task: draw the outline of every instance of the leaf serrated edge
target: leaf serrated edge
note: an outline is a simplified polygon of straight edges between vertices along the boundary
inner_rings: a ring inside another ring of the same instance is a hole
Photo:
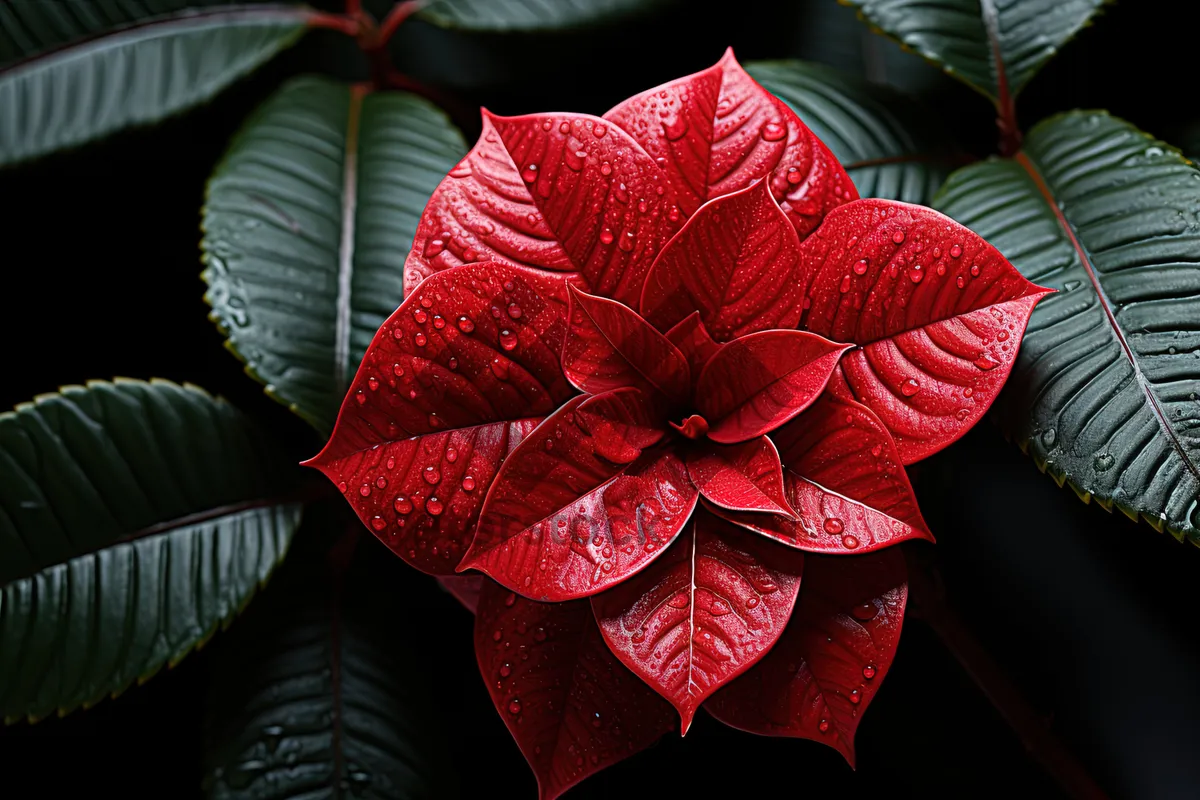
[[[1021,452],[1030,458],[1041,473],[1046,474],[1061,488],[1067,486],[1087,506],[1094,500],[1096,506],[1110,514],[1116,509],[1136,524],[1141,520],[1159,533],[1165,532],[1181,543],[1187,542],[1200,549],[1200,535],[1191,535],[1186,531],[1166,523],[1164,518],[1145,513],[1120,503],[1113,498],[1108,498],[1080,486],[1069,478],[1063,471],[1061,479],[1052,468],[1052,463],[1031,452],[1030,447],[1033,436],[1019,438],[1012,436],[994,416],[992,420],[1001,433],[1006,442],[1016,445]]]
[[[106,700],[116,700],[130,688],[143,685],[161,672],[165,666],[168,670],[173,669],[190,655],[202,649],[219,632],[224,632],[244,613],[258,593],[266,588],[271,578],[290,550],[295,531],[299,526],[303,513],[303,503],[296,503],[297,516],[292,536],[288,537],[264,577],[256,581],[250,592],[228,613],[216,621],[184,650],[171,658],[165,659],[148,671],[131,678],[122,685],[114,689],[104,691],[100,695],[71,707],[59,706],[50,714],[39,716],[32,714],[20,716],[7,716],[2,720],[6,727],[23,721],[32,725],[54,716],[61,719],[76,711],[87,711]],[[160,536],[168,536],[172,533],[166,530]]]

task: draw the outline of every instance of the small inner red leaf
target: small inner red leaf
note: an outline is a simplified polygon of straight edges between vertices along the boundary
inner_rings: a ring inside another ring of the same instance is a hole
[[[688,533],[681,537],[668,553],[648,569],[610,591],[592,598],[592,605],[606,642],[619,659],[680,711],[682,733],[686,733],[697,708],[711,694],[749,668],[771,648],[791,615],[804,563],[801,554],[743,534],[707,514],[700,513]]]
[[[482,135],[475,146],[438,186],[426,207],[405,266],[406,292],[432,273],[465,263],[491,260],[548,270],[580,272],[595,293],[636,305],[651,261],[681,222],[672,187],[644,150],[616,125],[582,114],[540,114],[503,118],[484,111]]]
[[[665,336],[648,324],[632,310],[614,301],[590,295],[570,287],[570,326],[562,352],[562,364],[565,375],[580,391],[596,394],[624,387],[632,387],[660,393],[673,402],[685,402],[689,397],[691,385],[690,367],[683,355]]]
[[[688,452],[687,467],[689,475],[702,496],[716,505],[732,511],[765,512],[796,519],[795,513],[788,504],[784,489],[782,471],[778,453],[770,439],[764,436],[741,444],[725,446],[701,442]]]
[[[805,293],[805,275],[798,264],[799,240],[793,227],[772,197],[767,182],[760,181],[749,188],[707,202],[664,247],[649,272],[641,299],[641,311],[646,320],[662,331],[676,325],[694,311],[698,311],[706,328],[716,340],[724,342],[759,331],[777,328],[791,329],[800,321]]]
[[[677,347],[689,363],[693,384],[702,373],[704,367],[723,346],[712,339],[700,318],[699,312],[693,312],[665,333],[666,338]]]
[[[481,575],[439,575],[437,580],[444,590],[450,594],[457,600],[472,614],[476,614],[481,592],[484,584],[488,579]]]
[[[623,390],[606,395],[574,398],[537,428],[505,463],[488,494],[473,542],[459,569],[474,568],[527,597],[547,601],[562,601],[601,592],[648,565],[680,533],[699,497],[680,458],[662,449],[641,451],[663,435],[637,419],[636,390]],[[622,446],[613,442],[623,429],[627,432]]]
[[[627,670],[606,647],[587,601],[548,604],[529,601],[488,580],[481,591],[474,638],[478,665],[494,705],[536,775],[542,800],[553,800],[585,778],[651,745],[672,728],[671,707]]]
[[[997,395],[1013,365],[1031,311],[1046,291],[1028,281],[994,248],[976,234],[932,209],[884,200],[859,200],[831,211],[823,225],[801,245],[800,262],[810,274],[809,302],[801,327],[828,337],[862,346],[846,355],[841,366],[846,393],[871,408],[890,428],[905,464],[920,460],[954,441],[980,419]]]
[[[896,548],[861,557],[843,558],[812,556],[805,560],[804,584],[787,628],[771,652],[744,675],[714,695],[704,707],[718,719],[735,728],[763,735],[805,738],[832,746],[854,766],[854,737],[859,721],[874,697],[893,660],[900,634],[907,597],[905,561]]]
[[[698,409],[710,424],[709,438],[719,443],[735,443],[766,434],[799,414],[821,394],[834,371],[839,358],[850,346],[836,344],[816,335],[794,330],[771,330],[748,335],[727,344],[706,366],[697,383],[696,396]]]

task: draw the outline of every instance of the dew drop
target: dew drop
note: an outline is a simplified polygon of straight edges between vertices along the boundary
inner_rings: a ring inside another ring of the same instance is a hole
[[[893,234],[892,239],[893,242],[898,245],[902,244],[905,240],[905,232],[898,230]]]
[[[909,272],[909,280],[915,284],[919,283],[923,280],[924,274],[919,268],[919,266],[914,266]]]
[[[920,383],[914,378],[910,378],[900,385],[901,393],[906,397],[911,397],[918,393],[920,389]]]
[[[636,644],[645,641],[645,632],[639,629],[633,632],[630,637],[632,642]]]
[[[497,379],[506,380],[509,375],[509,361],[497,355],[490,364],[490,368],[493,374]]]
[[[506,597],[504,603],[506,607],[511,607],[515,604],[516,598],[515,593],[510,592]]]
[[[861,693],[857,690],[852,690],[849,695],[849,699],[852,704],[857,705],[861,702]]]
[[[818,725],[818,731],[823,734],[828,732],[830,728],[830,724],[828,720],[822,718]]]
[[[850,290],[851,286],[851,279],[849,275],[844,276],[839,288],[839,291],[844,294]]]
[[[499,333],[499,342],[502,348],[506,351],[511,351],[518,345],[518,338],[516,334],[509,330],[505,329]],[[504,372],[507,374],[507,365]]]
[[[499,667],[498,673],[501,678],[506,678],[510,676],[512,671],[511,666],[509,663],[506,662]]]
[[[713,601],[710,610],[710,614],[715,617],[719,617],[728,614],[731,610],[728,604],[722,600],[718,599]]]
[[[440,473],[435,466],[430,465],[425,467],[422,473],[422,477],[427,484],[434,485],[440,481],[441,477]]]
[[[614,238],[612,231],[606,228],[600,233],[599,238],[602,244],[608,245],[611,244]]]
[[[965,288],[966,280],[964,276],[960,275],[956,278],[956,284],[959,289]]]
[[[420,302],[421,306],[427,309],[432,306],[433,302],[429,297],[421,297]]]
[[[618,246],[622,251],[629,252],[633,250],[635,242],[635,231],[629,230],[622,235],[618,241]]]
[[[361,405],[365,404],[366,400],[366,395],[362,390],[358,390],[355,395],[355,399],[358,404]]]
[[[461,332],[469,334],[474,331],[475,326],[472,320],[468,317],[464,315],[459,317],[456,323],[458,328]]]
[[[414,320],[419,324],[424,324],[428,319],[428,314],[423,308],[418,308],[414,310],[413,315]]]
[[[980,268],[977,264],[972,266],[970,269],[970,273],[972,277],[978,277],[980,273]]]
[[[497,629],[493,631],[492,637],[493,641],[498,642],[501,640],[503,635],[501,629]]]
[[[457,460],[458,456],[458,452],[455,447],[451,446],[446,449],[445,453],[445,457],[448,462],[453,463]]]
[[[508,315],[514,320],[522,317],[523,311],[521,307],[515,303],[508,305],[507,311]]]
[[[607,176],[611,175],[612,171],[611,164],[606,161],[601,164],[600,171],[602,175]]]
[[[1001,364],[989,355],[985,354],[973,362],[975,366],[981,370],[988,371],[1000,365]]]
[[[453,371],[453,370],[457,370],[459,361],[454,357],[450,357],[447,363],[448,368]]]
[[[844,524],[842,520],[836,517],[829,517],[824,520],[823,527],[826,532],[832,535],[836,535],[840,533],[844,530]]]
[[[510,701],[507,708],[510,714],[515,715],[520,714],[521,710],[521,704],[519,700],[515,698]]]
[[[847,535],[843,537],[842,542],[843,546],[847,549],[854,549],[858,547],[859,543],[858,539],[852,535]]]
[[[372,376],[368,380],[368,386],[371,391],[376,391],[379,387],[379,381],[376,377]]]
[[[476,485],[476,482],[473,476],[468,475],[463,478],[462,483],[462,488],[467,492],[473,491]]]
[[[689,599],[686,593],[678,593],[667,603],[670,607],[678,609],[686,608],[689,604]]]
[[[445,326],[445,319],[439,315],[435,315],[433,318],[433,324],[436,329],[443,329]]]
[[[758,606],[760,602],[759,597],[749,597],[746,603],[747,607],[752,609]]]
[[[959,244],[955,244],[950,247],[949,252],[950,256],[956,259],[962,256],[962,248]]]
[[[404,496],[397,496],[393,503],[393,507],[396,512],[402,515],[408,515],[413,509],[413,504]]]
[[[864,666],[862,672],[864,678],[868,680],[873,679],[877,673],[877,669],[873,664],[869,664]]]
[[[786,176],[787,183],[794,185],[800,183],[804,177],[798,168],[793,167],[788,169]]]
[[[853,266],[854,273],[858,275],[863,275],[867,272],[868,266],[868,261],[865,259],[859,259]]]
[[[382,489],[387,488],[388,482],[386,478],[380,475],[375,482],[376,487]]]
[[[781,140],[785,137],[787,132],[785,127],[780,122],[772,121],[763,126],[761,133],[762,138],[766,141],[772,142]]]
[[[368,483],[363,483],[359,489],[359,494],[364,497],[369,496],[371,492],[371,488]]]
[[[386,523],[382,517],[376,514],[371,521],[371,526],[376,532],[382,531],[386,527]]]
[[[864,602],[854,607],[852,614],[854,618],[860,621],[868,621],[877,616],[879,610],[875,604],[871,602]]]
[[[424,347],[427,342],[427,338],[425,334],[421,332],[417,332],[414,337],[414,342],[417,346]]]
[[[440,499],[435,496],[430,496],[426,502],[425,509],[427,513],[433,516],[437,516],[441,514],[444,509],[444,506]]]
[[[522,172],[522,177],[525,182],[530,183],[534,182],[536,180],[538,173],[538,168],[536,164],[528,164]]]

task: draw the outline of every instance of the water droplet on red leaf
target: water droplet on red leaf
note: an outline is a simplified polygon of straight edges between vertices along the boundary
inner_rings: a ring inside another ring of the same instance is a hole
[[[475,477],[468,475],[463,478],[462,482],[462,486],[465,491],[473,491],[476,485]]]
[[[382,531],[386,527],[386,523],[381,516],[376,515],[372,518],[371,523],[371,527],[376,531]]]
[[[530,183],[536,180],[538,172],[538,168],[536,164],[528,164],[522,172],[522,177],[525,182]]]
[[[464,315],[459,317],[456,324],[460,331],[468,334],[474,331],[475,326],[472,320],[468,317]]]
[[[900,385],[901,393],[906,397],[911,397],[917,394],[920,390],[920,384],[915,378],[909,378]]]
[[[405,496],[397,496],[394,501],[393,507],[396,512],[403,515],[409,514],[414,509],[412,504]]]
[[[502,348],[506,351],[511,351],[518,345],[518,338],[516,333],[506,329],[499,332],[499,342]],[[507,365],[505,365],[505,376],[498,375],[498,377],[505,377],[507,374]]]
[[[443,503],[435,496],[430,496],[426,502],[425,509],[427,513],[433,516],[437,516],[441,514],[444,509]]]
[[[870,680],[874,678],[877,673],[877,668],[873,665],[869,664],[864,666],[862,672],[864,679]]]
[[[844,529],[844,524],[841,519],[834,517],[829,517],[824,520],[823,527],[826,532],[832,535],[840,534]]]
[[[843,537],[842,542],[843,546],[848,549],[854,549],[858,547],[859,543],[858,539],[852,535],[847,535]]]
[[[422,473],[423,478],[425,482],[431,485],[437,484],[441,478],[440,472],[433,466],[426,466]]]
[[[785,126],[778,122],[772,121],[763,126],[761,134],[764,141],[780,141],[785,137],[787,132]]]
[[[958,244],[953,244],[949,250],[949,253],[952,258],[957,258],[961,257],[962,253],[962,247]]]
[[[988,371],[1000,365],[999,362],[992,358],[990,355],[984,354],[973,362],[976,367],[984,371]]]

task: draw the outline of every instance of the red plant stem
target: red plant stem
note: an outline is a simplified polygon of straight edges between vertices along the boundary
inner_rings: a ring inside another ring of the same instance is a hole
[[[346,0],[345,5],[345,14],[348,16],[355,16],[362,13],[362,9],[361,0]]]
[[[396,4],[388,13],[379,29],[377,46],[381,47],[385,46],[396,31],[407,19],[420,10],[424,3],[420,0],[405,0]]]
[[[910,597],[914,614],[930,628],[1018,737],[1025,749],[1050,775],[1069,796],[1083,800],[1106,800],[1107,796],[1093,780],[1083,767],[1048,728],[997,664],[943,600],[932,567],[915,558],[912,550],[905,550],[909,566]]]
[[[319,28],[335,30],[352,37],[357,37],[361,31],[361,25],[358,19],[336,14],[320,13],[315,13],[308,17],[308,26],[312,28]]]

